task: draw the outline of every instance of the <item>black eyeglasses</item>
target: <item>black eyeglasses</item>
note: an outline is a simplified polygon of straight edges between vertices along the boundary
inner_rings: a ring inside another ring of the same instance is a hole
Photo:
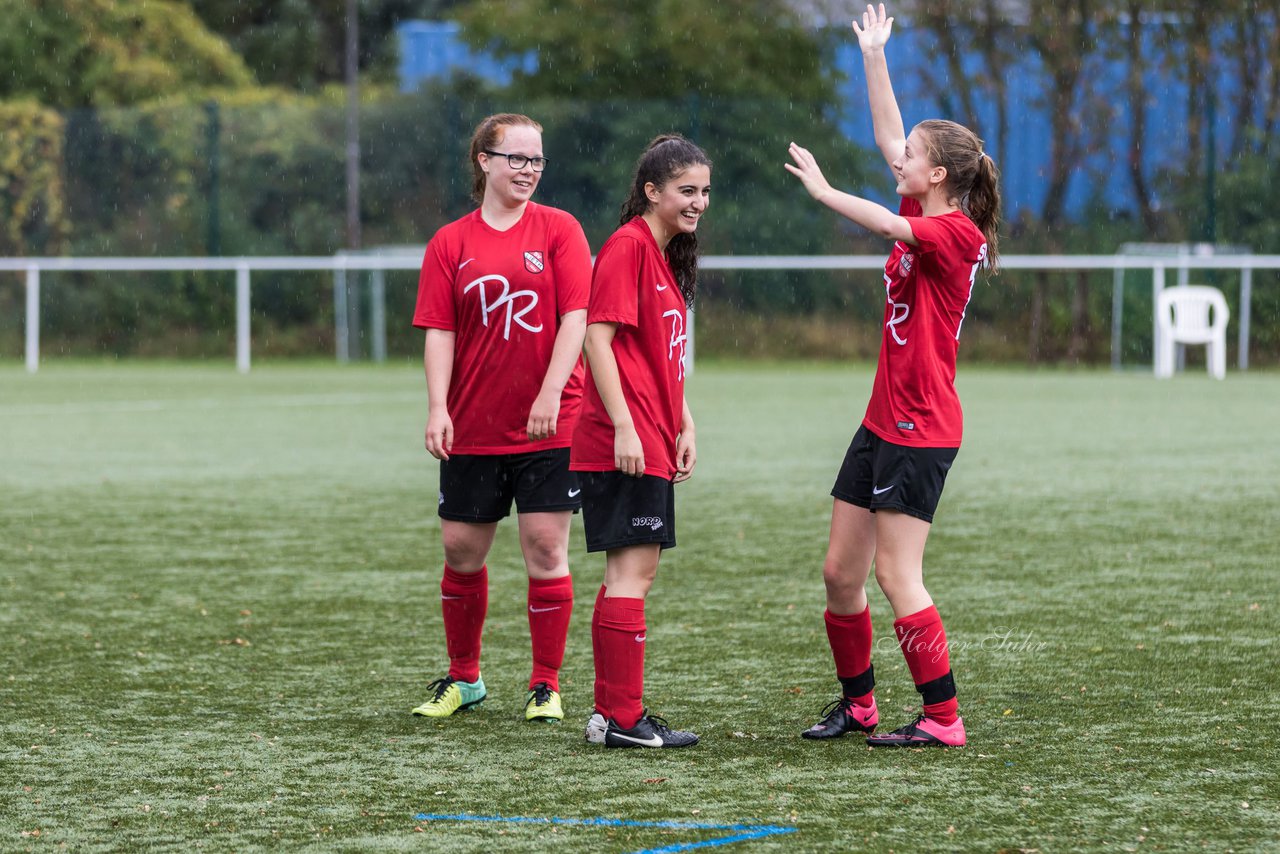
[[[493,156],[499,156],[506,157],[511,168],[515,170],[519,170],[524,168],[526,164],[530,164],[534,172],[540,172],[544,170],[548,162],[547,158],[540,156],[530,157],[520,154],[510,154],[489,150],[483,150],[483,153]]]

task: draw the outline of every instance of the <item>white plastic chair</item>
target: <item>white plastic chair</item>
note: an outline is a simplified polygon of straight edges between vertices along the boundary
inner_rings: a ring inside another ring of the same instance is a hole
[[[1226,358],[1226,331],[1230,314],[1224,294],[1215,287],[1196,285],[1168,287],[1159,293],[1156,309],[1156,334],[1154,358],[1155,376],[1162,378],[1170,377],[1174,374],[1177,345],[1207,345],[1206,360],[1209,373],[1217,379],[1225,378]]]

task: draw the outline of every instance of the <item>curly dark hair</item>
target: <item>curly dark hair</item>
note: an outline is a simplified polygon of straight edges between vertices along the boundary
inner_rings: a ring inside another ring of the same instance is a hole
[[[634,176],[628,197],[621,207],[620,226],[648,212],[652,208],[644,187],[651,183],[660,190],[671,180],[693,165],[712,167],[712,162],[701,148],[680,134],[671,133],[657,136],[648,145],[636,164]],[[698,256],[698,246],[696,233],[680,233],[671,238],[666,248],[666,257],[687,305],[692,305],[695,299]]]

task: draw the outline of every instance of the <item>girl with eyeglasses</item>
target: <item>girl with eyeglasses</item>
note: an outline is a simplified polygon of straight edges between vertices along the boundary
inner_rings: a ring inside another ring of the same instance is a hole
[[[643,698],[647,626],[644,602],[655,578],[662,551],[676,546],[674,485],[691,477],[696,460],[694,422],[684,394],[687,310],[695,297],[698,250],[696,228],[709,203],[711,163],[706,154],[689,140],[674,134],[654,138],[638,161],[618,229],[601,248],[593,272],[585,348],[589,369],[582,417],[572,445],[571,468],[580,474],[583,492],[583,519],[588,551],[605,553],[605,572],[591,623],[595,670],[595,708],[586,728],[586,741],[612,748],[678,748],[694,745],[699,738],[691,732],[675,730],[645,708]]]
[[[424,360],[429,407],[425,433],[425,449],[440,461],[438,510],[445,558],[440,593],[449,666],[447,674],[426,686],[430,696],[412,713],[440,719],[480,704],[488,694],[480,671],[481,636],[488,604],[487,558],[500,520],[516,505],[520,544],[529,580],[527,603],[533,661],[525,703],[525,720],[557,722],[564,717],[558,682],[574,599],[567,552],[571,515],[581,507],[580,485],[569,467],[569,448],[581,408],[583,372],[581,357],[591,277],[590,251],[582,227],[569,213],[531,201],[546,166],[540,125],[526,116],[506,113],[487,117],[475,128],[469,152],[477,210],[441,228],[429,242],[421,270],[414,325],[425,330]]]
[[[835,482],[829,545],[823,571],[826,590],[825,624],[842,692],[823,712],[823,719],[801,734],[808,739],[832,739],[850,732],[868,732],[867,744],[876,747],[962,746],[966,742],[943,623],[923,582],[923,554],[944,481],[961,444],[963,415],[954,384],[958,343],[966,310],[980,267],[996,268],[999,211],[998,172],[975,134],[954,122],[929,119],[907,133],[891,86],[884,50],[893,24],[881,3],[853,23],[863,55],[876,142],[894,175],[901,200],[897,213],[862,198],[832,189],[811,153],[792,142],[787,169],[798,177],[813,198],[863,227],[895,241],[883,274],[887,297],[882,342],[870,403]],[[922,715],[890,734],[872,734],[879,721],[873,690],[871,617],[865,587],[873,565],[877,582],[893,608],[895,632],[916,689],[922,695]]]

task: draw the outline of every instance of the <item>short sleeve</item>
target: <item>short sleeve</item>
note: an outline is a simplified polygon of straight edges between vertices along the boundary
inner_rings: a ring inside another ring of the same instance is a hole
[[[561,316],[571,311],[586,309],[589,304],[592,274],[590,250],[584,231],[576,219],[566,215],[558,231],[553,259],[556,281],[557,314]]]
[[[597,260],[592,281],[587,323],[612,322],[635,326],[638,320],[638,305],[639,279],[643,256],[643,248],[639,241],[628,237],[621,237],[606,244]]]
[[[938,222],[943,217],[937,216],[932,217],[912,216],[906,218],[910,225],[915,242],[913,250],[916,255],[923,255],[935,252],[938,248],[940,242],[945,236],[945,227]]]
[[[421,269],[413,325],[418,328],[432,328],[456,331],[453,279],[450,271],[452,267],[447,258],[446,239],[439,231],[428,244]]]

